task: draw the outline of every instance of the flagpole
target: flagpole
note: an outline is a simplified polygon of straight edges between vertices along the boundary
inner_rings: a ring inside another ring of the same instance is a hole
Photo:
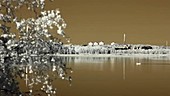
[[[123,44],[126,44],[126,34],[124,32],[123,39]]]

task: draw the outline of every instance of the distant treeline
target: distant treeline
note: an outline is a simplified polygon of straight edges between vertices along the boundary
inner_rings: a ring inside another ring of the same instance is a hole
[[[60,54],[170,54],[170,47],[163,46],[149,45],[143,45],[137,44],[139,45],[125,44],[127,45],[121,44],[116,44],[112,45],[80,45],[82,46],[78,45],[64,45],[61,51],[60,50]]]

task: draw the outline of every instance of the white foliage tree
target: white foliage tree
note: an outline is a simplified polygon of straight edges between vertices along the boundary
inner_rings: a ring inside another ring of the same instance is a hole
[[[51,29],[53,29],[53,26],[57,27],[58,30],[57,31],[58,34],[63,36],[64,37],[65,37],[65,33],[63,29],[66,28],[66,24],[63,18],[61,17],[60,12],[57,8],[56,10],[46,11],[41,12],[41,16],[36,19],[32,18],[26,19],[28,20],[22,19],[20,22],[16,22],[17,28],[20,32],[23,37],[27,39],[37,38],[41,38],[45,36],[47,38],[51,37],[52,36],[49,31],[49,27]]]
[[[52,96],[56,95],[56,92],[55,87],[53,90],[52,81],[48,74],[43,74],[44,73],[48,73],[51,68],[53,72],[58,73],[54,75],[57,76],[62,79],[67,80],[71,83],[72,79],[71,80],[71,76],[67,75],[69,70],[72,72],[70,68],[67,68],[62,59],[62,58],[57,56],[53,57],[46,54],[47,53],[51,52],[51,55],[55,53],[50,51],[54,51],[57,52],[58,48],[63,46],[58,42],[54,42],[52,38],[53,37],[51,33],[50,34],[49,29],[53,29],[53,27],[57,27],[56,34],[58,34],[65,38],[66,38],[66,36],[64,30],[66,28],[66,24],[64,20],[61,16],[59,9],[53,10],[44,11],[45,5],[45,0],[0,0],[0,29],[1,29],[3,33],[0,37],[0,69],[2,74],[0,74],[2,78],[0,78],[0,81],[3,81],[0,87],[0,95],[3,89],[7,93],[12,93],[12,95],[8,94],[2,95],[5,96],[9,95],[12,96],[14,95],[19,96],[23,96],[19,89],[16,82],[15,83],[16,75],[19,74],[23,78],[24,77],[28,79],[26,79],[26,84],[28,84],[29,90],[28,95],[30,96],[34,95],[31,93],[34,93],[32,89],[34,85],[39,83],[43,84],[42,89],[41,87],[41,92],[45,92],[48,96]],[[35,18],[33,18],[23,19],[22,17],[18,17],[15,15],[16,11],[22,7],[25,6],[29,9],[27,10],[32,10],[35,14]],[[16,29],[17,29],[20,36],[19,40],[15,39],[16,35],[11,33],[10,28],[15,26],[10,26],[7,24],[11,24],[12,23],[16,24]],[[18,68],[18,72],[17,72],[17,68],[21,63],[21,67]],[[20,70],[24,71],[25,69],[24,75]],[[32,77],[30,77],[34,74],[36,76]],[[30,73],[31,76],[27,78]],[[32,53],[35,56],[31,56]],[[37,10],[40,9],[40,12]],[[50,0],[48,1],[52,1],[54,0]],[[14,88],[15,86],[16,84],[16,88]],[[16,71],[17,74],[15,74]],[[6,78],[6,80],[3,79]],[[42,53],[44,54],[39,54]],[[32,64],[33,66],[30,65]],[[43,75],[42,77],[40,76]],[[34,73],[35,70],[35,74]]]
[[[45,0],[1,0],[0,3],[0,21],[4,22],[0,24],[0,29],[2,29],[3,33],[3,34],[7,34],[8,36],[4,35],[7,37],[3,37],[3,41],[4,40],[8,39],[10,33],[11,35],[10,28],[7,24],[8,23],[14,22],[16,24],[16,28],[19,32],[20,36],[18,44],[20,50],[22,45],[23,46],[25,47],[22,47],[23,52],[27,52],[25,53],[28,54],[28,50],[30,50],[30,48],[34,48],[33,50],[39,51],[39,52],[42,51],[49,52],[49,50],[54,50],[49,48],[54,47],[56,46],[52,45],[57,43],[56,41],[54,44],[53,39],[54,41],[54,37],[49,31],[49,29],[54,29],[52,28],[56,27],[56,34],[58,34],[65,38],[67,38],[66,39],[68,43],[70,39],[66,37],[64,30],[66,28],[66,24],[64,20],[61,16],[59,9],[53,10],[47,10],[49,11],[44,10],[45,6]],[[15,15],[16,11],[17,10],[24,6],[26,6],[28,10],[32,10],[35,14],[35,18],[31,18],[25,19],[21,17],[18,17]],[[58,39],[58,43],[61,41],[57,38]],[[33,53],[37,53],[38,52],[33,52]],[[50,0],[48,1],[52,1],[54,0]],[[40,13],[39,11],[40,9]]]

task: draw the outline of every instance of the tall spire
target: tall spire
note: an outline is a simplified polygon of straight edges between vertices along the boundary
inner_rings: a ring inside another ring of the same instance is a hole
[[[166,46],[168,46],[168,41],[164,42],[166,43]]]
[[[126,34],[124,32],[123,39],[123,44],[126,44]]]

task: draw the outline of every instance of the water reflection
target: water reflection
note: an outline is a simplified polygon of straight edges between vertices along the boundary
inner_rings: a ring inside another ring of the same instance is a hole
[[[23,57],[18,57],[18,59],[10,59],[12,58],[4,59],[3,63],[1,60],[0,67],[0,87],[1,93],[0,91],[0,96],[22,96],[29,95],[27,96],[37,95],[46,94],[49,96],[56,96],[57,89],[54,87],[53,86],[53,81],[57,79],[66,80],[68,81],[71,86],[72,80],[71,76],[72,70],[72,69],[68,67],[61,57],[42,56],[36,57],[38,56],[33,57],[29,57],[21,56]],[[23,79],[25,82],[25,84],[28,89],[28,91],[22,91],[22,88],[20,88],[20,83]],[[39,89],[34,90],[34,87],[36,87],[39,86]]]
[[[119,63],[120,65],[120,62],[123,67],[124,65],[125,67],[126,63],[134,66],[149,65],[157,65],[161,64],[166,65],[170,65],[170,57],[161,57],[157,56],[159,57],[63,57],[63,60],[68,63],[72,63],[78,65],[76,66],[81,65],[82,67],[84,63],[85,64],[87,65],[86,68],[89,64],[89,68],[91,68],[95,67],[95,68],[100,66],[102,68],[96,68],[100,70],[100,69],[104,69],[103,67],[108,65],[109,63],[109,67],[111,71],[113,71],[115,66],[115,64]]]
[[[64,57],[64,60],[68,62],[74,70],[74,75],[73,73],[74,79],[73,85],[71,88],[67,88],[60,85],[61,89],[67,89],[63,92],[59,94],[62,96],[170,96],[169,92],[170,86],[170,81],[169,83],[170,78],[169,73],[170,75],[170,61],[169,57],[107,57],[109,58],[97,57],[93,58],[87,57]],[[139,63],[141,64],[136,64]]]
[[[143,58],[137,57],[62,57],[40,56],[35,56],[29,57],[24,56],[20,57],[16,57],[19,59],[6,58],[3,60],[1,60],[0,67],[0,96],[48,96],[46,95],[53,96],[57,95],[62,96],[95,96],[111,96],[139,96],[139,93],[143,95],[140,96],[157,96],[158,92],[162,93],[166,96],[165,93],[169,92],[168,88],[169,82],[163,82],[170,80],[169,73],[170,75],[170,59],[167,57],[141,57]],[[70,86],[74,83],[72,87],[64,86],[60,83],[56,84],[57,80],[64,80],[68,82]],[[155,87],[160,90],[151,89],[156,93],[150,93],[149,88],[152,88]],[[72,82],[71,74],[74,76],[74,82]],[[74,74],[72,74],[72,67],[74,70]],[[146,90],[149,94],[144,94]],[[137,91],[138,88],[141,92]],[[155,86],[159,84],[159,87]]]
[[[73,64],[75,70],[84,70],[103,71],[101,72],[108,71],[112,72],[115,71],[121,71],[123,72],[118,72],[122,74],[122,79],[125,80],[127,76],[127,71],[137,70],[141,70],[141,67],[143,71],[147,71],[154,70],[155,68],[155,66],[160,65],[159,67],[164,67],[168,65],[170,65],[170,57],[63,57],[64,60],[69,63]]]

